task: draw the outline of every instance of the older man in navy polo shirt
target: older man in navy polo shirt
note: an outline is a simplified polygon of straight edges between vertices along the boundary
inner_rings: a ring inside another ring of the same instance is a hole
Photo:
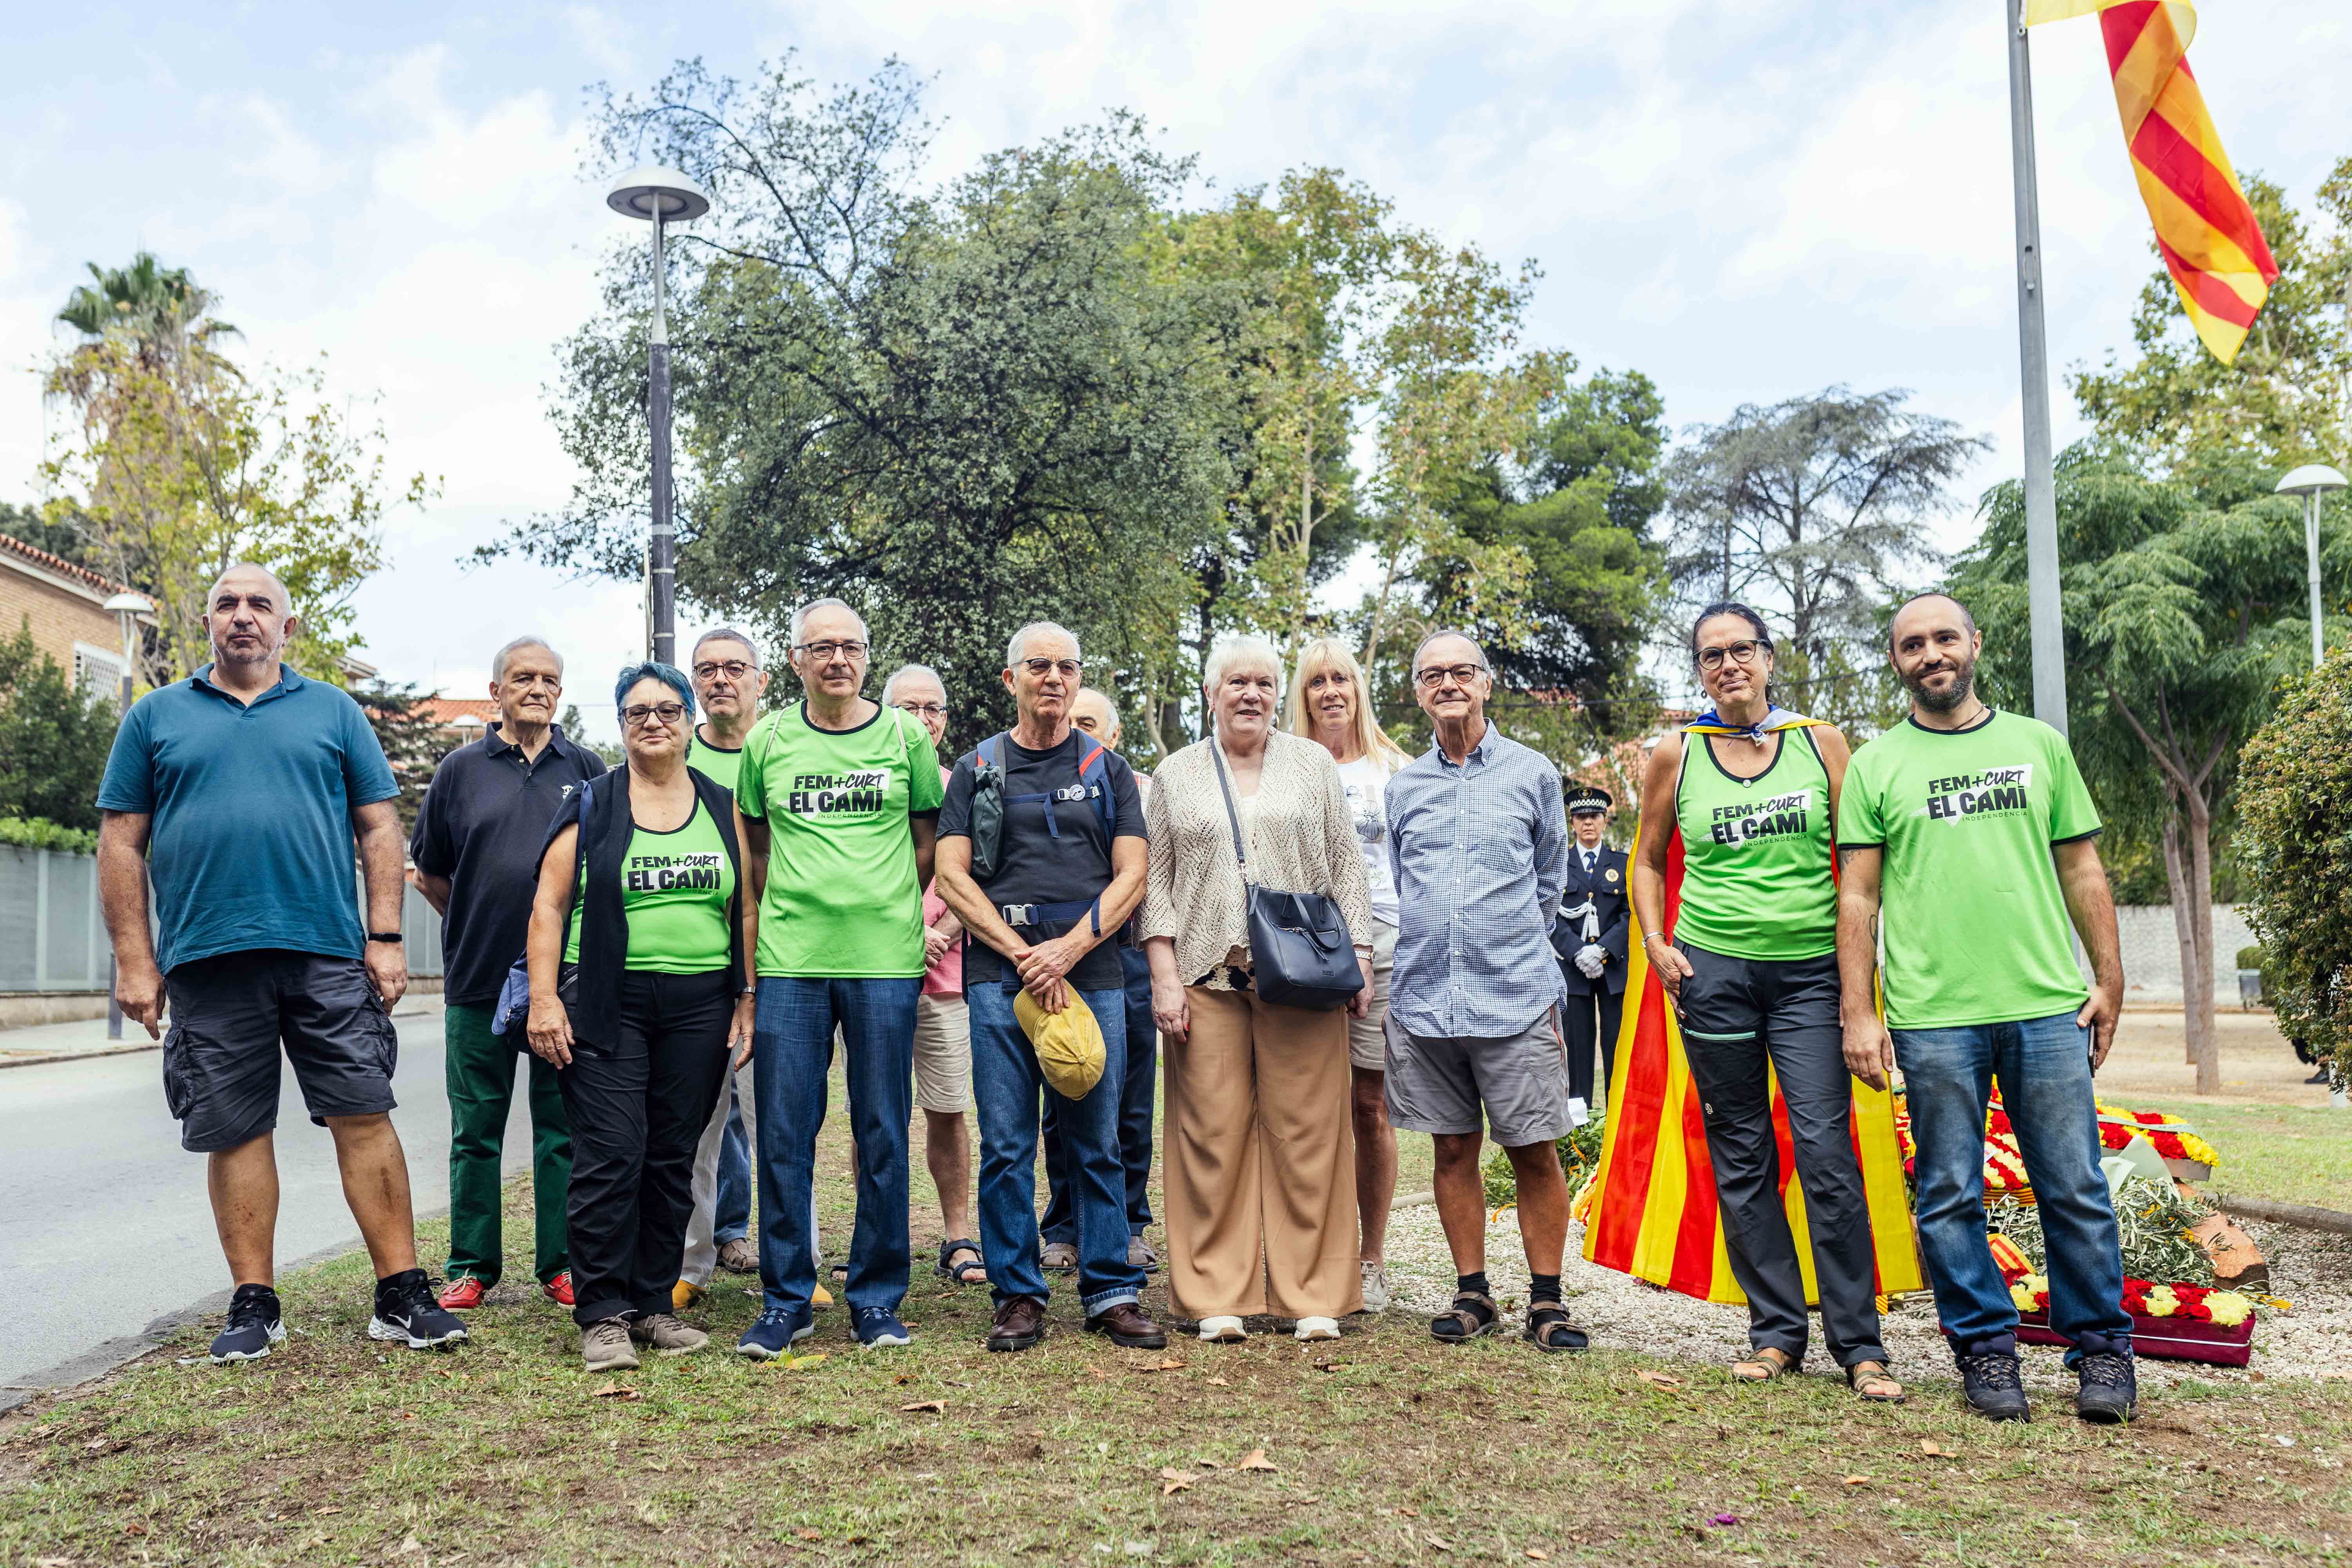
[[[348,694],[283,667],[282,650],[296,624],[284,585],[263,567],[241,563],[212,586],[205,613],[215,662],[135,704],[119,730],[100,793],[101,900],[115,950],[121,1009],[155,1037],[168,994],[171,1027],[162,1059],[166,1099],[189,1150],[209,1155],[209,1194],[236,1287],[226,1328],[211,1347],[215,1362],[259,1359],[285,1337],[273,1282],[278,1183],[274,1154],[281,1043],[313,1120],[332,1132],[344,1189],[378,1276],[369,1336],[420,1349],[464,1340],[464,1326],[438,1306],[415,1255],[405,1156],[389,1118],[397,1040],[387,1011],[407,985],[400,928],[404,862],[394,780],[364,716]],[[367,930],[358,921],[352,871],[355,841],[366,879]],[[148,886],[152,875],[159,920],[151,942]]]

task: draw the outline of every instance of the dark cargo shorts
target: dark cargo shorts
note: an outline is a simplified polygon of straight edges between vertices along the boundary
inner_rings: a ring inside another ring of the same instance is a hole
[[[396,1031],[357,959],[282,950],[251,950],[177,964],[166,976],[171,1024],[163,1045],[163,1077],[168,1108],[183,1126],[183,1148],[202,1153],[229,1150],[275,1130],[280,1092],[280,1046],[291,1064],[312,1121],[388,1112],[395,1104],[391,1085],[397,1053]]]

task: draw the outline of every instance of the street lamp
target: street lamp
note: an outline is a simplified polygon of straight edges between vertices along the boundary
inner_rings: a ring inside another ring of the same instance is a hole
[[[125,591],[108,598],[103,607],[116,616],[121,632],[123,659],[119,695],[121,713],[126,717],[133,700],[134,672],[137,667],[137,628],[140,616],[152,616],[154,606],[149,599],[134,592]],[[110,944],[108,1040],[116,1041],[122,1039],[122,1014],[114,982],[114,961]]]
[[[693,220],[709,211],[710,198],[694,180],[677,170],[646,165],[623,174],[606,197],[608,206],[625,216],[648,220],[652,225],[654,306],[649,351],[652,513],[649,557],[649,608],[652,625],[651,657],[661,663],[675,664],[675,537],[672,515],[670,379],[664,297],[665,277],[664,245],[666,224]]]
[[[2324,660],[2323,613],[2319,546],[2319,521],[2323,493],[2346,489],[2348,483],[2343,474],[2324,463],[2301,466],[2285,475],[2275,487],[2276,493],[2299,495],[2305,497],[2308,586],[2314,668],[2317,668]]]

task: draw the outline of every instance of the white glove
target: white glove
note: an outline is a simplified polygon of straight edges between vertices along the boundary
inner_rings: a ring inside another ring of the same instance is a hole
[[[1578,951],[1573,961],[1580,971],[1589,979],[1600,979],[1605,967],[1606,956],[1604,950],[1598,945],[1589,943]]]

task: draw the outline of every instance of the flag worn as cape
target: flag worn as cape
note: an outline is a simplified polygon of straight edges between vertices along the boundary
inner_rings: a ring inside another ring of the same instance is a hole
[[[2098,13],[2133,172],[2152,221],[2158,247],[2191,323],[2210,353],[2224,364],[2232,363],[2280,272],[2221,144],[2184,53],[2196,30],[2196,12],[2189,0],[2026,0],[2027,26]]]
[[[1731,1274],[1697,1091],[1692,1079],[1675,1013],[1647,959],[1638,917],[1633,917],[1627,998],[1615,1059],[1603,1147],[1583,1251],[1586,1259],[1703,1300],[1739,1304],[1747,1300]],[[1852,1132],[1870,1213],[1878,1293],[1891,1294],[1926,1288],[1914,1242],[1891,1095],[1853,1080]],[[1809,1302],[1818,1302],[1818,1287],[1785,1105],[1774,1079],[1770,1092],[1784,1201]],[[1677,913],[1685,858],[1678,830],[1670,820],[1665,920],[1670,934]],[[1708,713],[1685,729],[1685,736],[1749,733]],[[1761,728],[1768,733],[1822,722],[1774,708]],[[1639,836],[1660,826],[1643,821],[1633,854],[1640,854]]]

